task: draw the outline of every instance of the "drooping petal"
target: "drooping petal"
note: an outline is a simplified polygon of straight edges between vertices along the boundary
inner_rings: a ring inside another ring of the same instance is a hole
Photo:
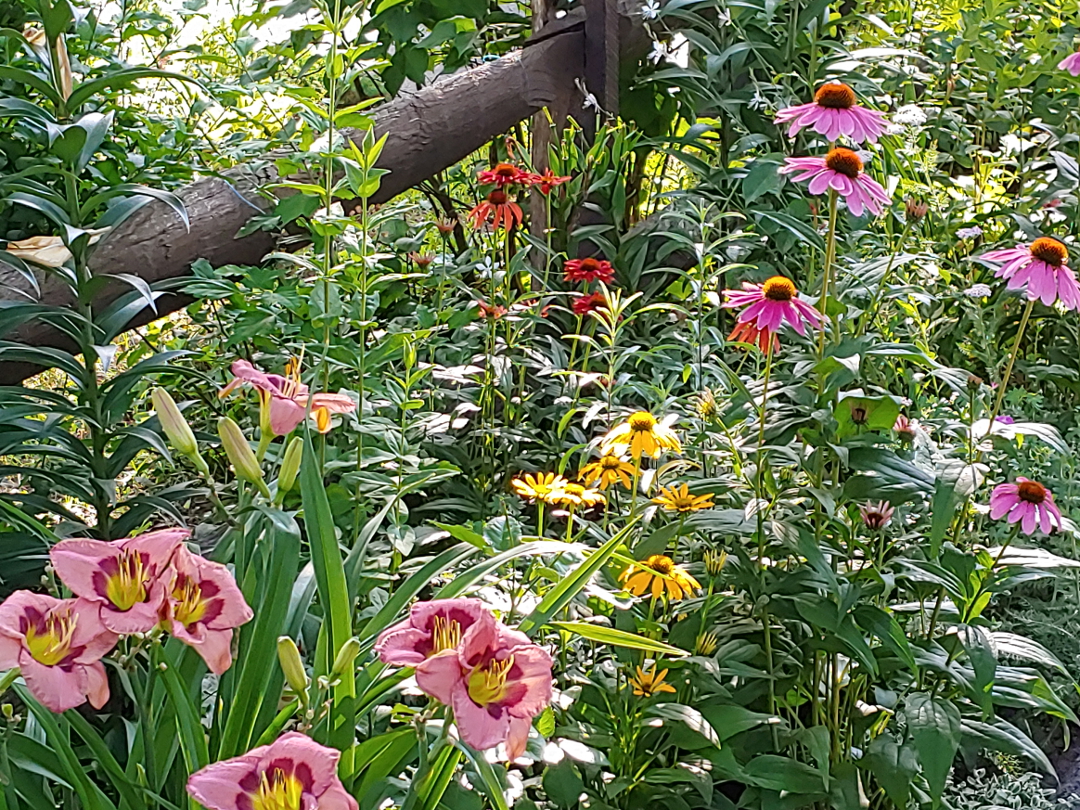
[[[444,704],[451,705],[456,688],[464,684],[462,664],[458,651],[448,650],[430,657],[417,665],[415,675],[418,687],[426,694]]]
[[[270,403],[270,428],[276,436],[283,436],[289,434],[303,421],[306,411],[305,407],[299,404],[296,400],[281,396],[272,396]]]
[[[19,657],[19,665],[27,687],[36,700],[53,712],[60,713],[86,703],[87,679],[82,666],[63,667],[59,666],[47,666],[39,662],[24,647]]]
[[[464,742],[477,751],[488,750],[506,741],[509,736],[511,716],[508,712],[498,706],[481,707],[470,698],[465,684],[461,683],[454,691],[452,701],[454,712],[454,719]]]

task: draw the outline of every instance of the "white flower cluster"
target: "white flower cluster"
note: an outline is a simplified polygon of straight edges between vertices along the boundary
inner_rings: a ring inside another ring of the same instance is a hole
[[[924,125],[927,120],[927,115],[917,104],[909,104],[900,107],[894,114],[892,119],[894,124],[901,126],[916,127]]]
[[[959,239],[964,240],[974,239],[982,235],[983,231],[978,225],[957,229],[956,235]]]
[[[978,283],[965,290],[964,295],[971,298],[989,298],[992,293],[991,287],[985,284]]]

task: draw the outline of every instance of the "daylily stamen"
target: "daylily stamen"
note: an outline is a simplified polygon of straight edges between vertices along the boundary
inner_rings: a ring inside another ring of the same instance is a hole
[[[281,769],[277,767],[272,775],[262,774],[258,793],[252,797],[251,802],[252,810],[302,810],[302,802],[303,786],[295,777],[288,775]]]
[[[514,663],[514,655],[510,656],[502,661],[491,661],[486,667],[478,667],[470,674],[467,686],[469,695],[475,703],[481,706],[486,706],[490,703],[501,700],[504,696],[508,675]]]
[[[30,624],[26,631],[26,647],[34,659],[45,666],[56,666],[66,659],[70,653],[73,639],[77,626],[78,616],[69,612],[51,614],[45,618],[43,631],[39,632],[36,624]]]

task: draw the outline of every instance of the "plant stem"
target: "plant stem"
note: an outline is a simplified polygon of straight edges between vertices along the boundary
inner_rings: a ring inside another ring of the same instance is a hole
[[[996,418],[999,414],[1013,369],[1017,357],[1019,353],[1023,337],[1036,299],[1029,299],[1024,311],[1022,317],[1012,351],[1003,376],[1000,382],[997,395],[993,409],[991,413],[985,437],[991,434]]]
[[[826,245],[826,250],[819,307],[823,318],[828,319],[828,299],[831,276],[836,252],[836,230],[838,214],[838,193],[830,188],[829,195],[829,221]],[[819,337],[818,356],[819,361],[824,355],[826,336],[826,331],[824,323]]]

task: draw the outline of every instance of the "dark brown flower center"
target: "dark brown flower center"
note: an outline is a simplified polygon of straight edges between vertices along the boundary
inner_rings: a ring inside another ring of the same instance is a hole
[[[1045,501],[1048,493],[1045,487],[1039,483],[1034,481],[1023,481],[1018,484],[1018,495],[1021,500],[1034,504],[1040,504]]]
[[[845,84],[837,82],[830,82],[820,87],[815,94],[815,101],[819,106],[834,109],[849,109],[855,105],[857,98],[852,88]]]
[[[496,189],[489,193],[488,198],[488,202],[495,205],[504,205],[507,201],[507,194],[503,191]]]
[[[858,177],[863,168],[862,160],[854,151],[841,147],[835,147],[825,157],[826,166],[832,170],[853,179]]]
[[[791,301],[795,296],[797,291],[793,282],[785,277],[779,276],[775,276],[768,279],[763,286],[762,291],[765,298],[772,301],[783,302]]]
[[[505,163],[499,163],[494,170],[494,174],[501,179],[514,179],[517,177],[518,171],[516,167],[511,164]]]
[[[655,555],[650,557],[645,561],[645,565],[650,569],[665,576],[670,576],[674,570],[675,567],[672,559],[663,555]]]
[[[601,458],[601,467],[604,469],[611,470],[620,468],[622,464],[621,460],[614,456],[606,456]]]
[[[597,259],[591,258],[581,259],[579,268],[582,273],[594,273],[600,271],[601,267],[600,263]]]
[[[1049,237],[1042,237],[1035,240],[1030,249],[1032,256],[1055,267],[1063,266],[1068,258],[1068,251],[1065,245],[1056,239]]]

